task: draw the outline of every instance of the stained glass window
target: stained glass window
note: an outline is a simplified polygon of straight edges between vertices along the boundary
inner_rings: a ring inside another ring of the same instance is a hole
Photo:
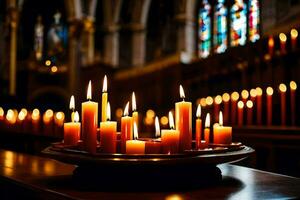
[[[227,18],[226,20],[227,14],[227,9],[224,5],[224,1],[226,0],[218,0],[218,2],[215,8],[214,19],[214,51],[217,53],[221,53],[225,51],[227,47]]]
[[[249,3],[249,40],[252,42],[254,42],[260,38],[259,32],[259,28],[260,18],[259,19],[260,14],[259,5],[259,1],[257,0],[250,0]]]
[[[199,57],[204,58],[205,58],[209,55],[211,48],[211,19],[210,17],[211,7],[208,2],[207,0],[203,0],[202,2],[202,6],[199,11],[198,20],[199,30],[198,35],[199,33],[199,41],[198,45],[199,53]]]
[[[244,0],[235,0],[235,2],[231,9],[231,31],[230,29],[231,46],[243,45],[246,43],[247,37],[247,18],[246,16],[247,12],[246,5],[243,1]]]

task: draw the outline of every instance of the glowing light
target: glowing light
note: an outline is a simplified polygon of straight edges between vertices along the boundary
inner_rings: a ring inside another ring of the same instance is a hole
[[[222,97],[219,95],[217,95],[214,100],[216,104],[221,104],[222,102]]]
[[[58,112],[55,114],[55,118],[58,120],[62,120],[64,117],[64,113],[62,112]]]
[[[57,66],[52,66],[51,68],[51,72],[54,73],[56,73],[58,70]]]
[[[205,120],[205,128],[209,128],[210,126],[210,113],[207,113]]]
[[[242,98],[244,99],[248,99],[249,95],[249,92],[247,90],[243,90],[241,93]]]
[[[132,110],[133,112],[136,111],[137,107],[136,109],[136,99],[134,91],[132,94]]]
[[[104,76],[103,85],[102,91],[103,93],[107,92],[107,76],[106,75]]]
[[[87,99],[90,100],[92,99],[92,91],[91,84],[91,80],[90,80],[88,85],[87,94]]]
[[[18,115],[18,119],[21,121],[23,121],[24,120],[26,116],[24,112],[20,111]]]
[[[234,92],[231,94],[231,98],[233,101],[237,101],[239,98],[239,93],[238,92]]]
[[[287,38],[287,37],[284,33],[280,33],[279,36],[280,41],[282,42],[286,42]]]
[[[230,99],[230,95],[228,93],[224,93],[222,96],[222,100],[225,102],[228,102]]]
[[[133,137],[135,140],[138,139],[138,130],[136,122],[134,122],[133,129]]]
[[[32,115],[32,119],[34,120],[38,120],[40,116],[40,112],[37,108],[33,110]]]
[[[206,104],[209,106],[213,104],[213,98],[210,96],[209,95],[206,99]]]
[[[4,115],[4,111],[2,107],[0,107],[0,116],[3,117]]]
[[[156,138],[160,137],[161,133],[160,135],[160,126],[158,117],[156,115],[155,120],[155,136]]]
[[[170,129],[174,129],[175,128],[174,124],[174,120],[172,112],[170,110],[169,115],[169,123]]]
[[[166,126],[168,123],[168,117],[167,116],[163,116],[162,118],[161,116],[160,123],[164,126]]]
[[[53,114],[53,110],[49,109],[47,109],[45,113],[46,117],[49,118],[53,117],[54,113]]]
[[[204,107],[207,105],[206,102],[206,98],[201,98],[200,100],[200,104],[203,108]]]
[[[196,117],[199,118],[201,117],[201,106],[202,105],[198,104],[196,112]]]
[[[253,102],[250,100],[249,99],[246,103],[247,108],[252,108],[253,106]]]
[[[111,111],[110,104],[111,103],[107,102],[107,114],[106,112],[107,116],[107,121],[110,121],[111,117]]]
[[[148,109],[150,110],[147,110],[146,115],[147,118],[154,118],[155,117],[155,113],[152,109]]]
[[[122,108],[118,108],[118,110],[117,108],[115,114],[117,118],[121,118],[123,113]]]
[[[291,81],[289,85],[290,85],[290,89],[292,90],[296,90],[297,89],[297,85],[295,81]]]
[[[263,92],[261,88],[259,87],[257,87],[256,90],[257,96],[261,96]]]
[[[219,113],[219,125],[222,126],[223,126],[223,115],[221,110]]]
[[[273,88],[271,87],[267,87],[266,91],[267,95],[271,96],[272,94],[273,96]]]
[[[173,194],[168,196],[164,199],[167,200],[181,200],[185,199],[181,196],[177,194]]]
[[[51,61],[50,60],[46,60],[45,63],[46,66],[50,66],[51,65]]]
[[[127,102],[127,103],[124,110],[124,116],[128,116],[129,114],[129,102]]]
[[[295,29],[291,29],[290,34],[292,38],[297,38],[298,36],[298,31]]]
[[[74,122],[79,122],[79,114],[77,110],[74,115]]]
[[[7,112],[6,117],[7,121],[10,121],[8,122],[13,123],[15,117],[14,116],[15,113],[14,112],[12,109],[9,109]]]
[[[73,94],[70,99],[69,108],[70,110],[74,110],[75,108],[75,100]]]
[[[183,88],[181,84],[179,88],[180,92],[180,98],[184,99],[185,97],[184,89]]]
[[[285,84],[281,83],[279,86],[280,93],[281,92],[286,92],[287,90],[287,88]]]
[[[239,101],[237,105],[239,106],[237,107],[241,109],[245,106],[244,105],[243,101]]]
[[[268,43],[269,48],[270,47],[274,47],[274,43],[275,45],[274,40],[272,36],[269,36]]]
[[[251,89],[250,92],[250,96],[254,98],[255,97],[257,96],[257,90],[255,89]]]

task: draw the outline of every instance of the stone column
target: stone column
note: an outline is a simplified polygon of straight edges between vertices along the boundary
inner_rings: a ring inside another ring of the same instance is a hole
[[[105,63],[114,67],[118,66],[119,62],[119,26],[115,25],[113,25],[105,27],[104,32],[105,32],[104,39],[104,52],[103,59],[104,63]]]
[[[132,36],[132,49],[131,62],[133,66],[142,66],[145,64],[146,46],[146,31],[145,27],[140,24],[135,24],[131,26]]]
[[[94,53],[95,49],[94,44],[94,31],[95,33],[94,26],[94,21],[88,18],[84,20],[84,28],[82,37],[83,39],[83,44],[82,48],[83,60],[82,59],[83,65],[88,65],[93,63],[94,61]]]

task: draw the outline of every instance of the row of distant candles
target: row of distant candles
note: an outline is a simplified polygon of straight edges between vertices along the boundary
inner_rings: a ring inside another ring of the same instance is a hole
[[[155,119],[155,126],[156,128],[155,137],[151,138],[139,138],[138,128],[139,122],[138,118],[139,114],[136,108],[136,101],[134,91],[132,95],[132,116],[129,115],[129,102],[127,102],[121,120],[121,132],[117,134],[117,121],[111,121],[111,115],[110,104],[108,100],[107,85],[107,79],[105,75],[103,83],[101,111],[101,120],[99,129],[100,137],[97,137],[98,122],[98,103],[91,101],[92,97],[92,86],[90,81],[88,85],[87,96],[88,101],[82,103],[82,108],[81,113],[82,123],[79,122],[79,114],[75,109],[75,98],[72,96],[70,100],[70,108],[72,111],[71,117],[72,121],[64,124],[64,140],[63,144],[67,146],[77,146],[82,148],[86,151],[95,154],[100,143],[100,151],[103,153],[117,153],[119,152],[129,154],[162,153],[181,153],[192,149],[192,103],[185,100],[185,94],[182,86],[180,84],[180,96],[183,101],[175,103],[175,124],[172,112],[169,112],[169,123],[170,129],[164,129],[160,130],[159,121],[157,117]],[[206,127],[202,135],[201,105],[197,106],[197,115],[195,131],[196,135],[196,149],[205,148],[212,142],[216,144],[231,144],[232,140],[232,128],[223,126],[222,114],[220,111],[220,121],[218,126],[214,126],[214,132],[210,133],[209,113],[206,118]]]
[[[286,54],[287,52],[286,47],[287,37],[285,33],[281,33],[279,34],[280,46],[280,50],[281,54]],[[291,29],[290,34],[291,45],[291,49],[294,50],[297,48],[297,44],[298,32],[295,28]],[[269,36],[268,43],[268,52],[271,57],[274,53],[274,47],[275,45],[274,38],[273,36]]]
[[[18,113],[17,109],[7,109],[6,115],[2,107],[0,107],[0,123],[4,129],[7,128],[7,131],[23,132],[25,133],[42,134],[46,136],[52,136],[61,137],[63,133],[63,125],[65,118],[65,114],[62,112],[55,112],[50,109],[46,110],[41,116],[40,110],[36,108],[32,112],[23,107]]]
[[[247,115],[246,124],[249,125],[257,124],[258,126],[263,124],[262,116],[263,103],[262,95],[263,97],[263,90],[259,87],[256,88],[250,90],[250,92],[246,90],[242,90],[241,95],[237,92],[227,93],[213,97],[209,96],[205,98],[198,99],[198,103],[204,108],[208,109],[213,107],[214,116],[216,121],[218,120],[217,116],[221,106],[223,103],[224,119],[225,123],[229,123],[229,120],[232,125],[237,125],[241,126],[244,125],[244,110],[246,109]],[[290,103],[287,105],[287,95],[288,89],[286,85],[282,82],[278,87],[278,91],[280,95],[280,113],[281,125],[287,125],[287,109],[290,105],[290,115],[289,117],[291,125],[296,125],[296,93],[297,85],[295,81],[290,81],[289,86]],[[271,87],[267,87],[265,91],[266,95],[266,123],[269,126],[273,124],[273,97],[274,89]],[[256,109],[256,123],[252,121],[254,117],[253,114],[254,109]],[[231,109],[229,108],[231,105]]]

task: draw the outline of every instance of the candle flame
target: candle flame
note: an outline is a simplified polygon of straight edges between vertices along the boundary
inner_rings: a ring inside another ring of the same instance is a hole
[[[221,95],[217,95],[214,100],[217,105],[218,103],[218,105],[222,103],[222,99]]]
[[[257,96],[261,96],[263,92],[261,88],[259,87],[257,87],[256,90]]]
[[[136,122],[134,122],[133,129],[133,136],[135,140],[138,139],[138,130]]]
[[[180,85],[179,90],[180,94],[180,98],[184,99],[185,97],[184,89],[183,89],[182,85]]]
[[[243,101],[239,101],[238,104],[238,108],[242,109],[244,106],[244,105]]]
[[[253,102],[250,100],[249,99],[246,103],[247,108],[252,108],[253,106]]]
[[[286,42],[287,38],[285,34],[284,33],[280,33],[279,36],[280,41],[282,42]]]
[[[290,33],[292,38],[294,38],[298,37],[298,31],[295,29],[291,29]]]
[[[25,119],[26,115],[26,113],[22,111],[20,111],[18,115],[18,119],[21,121],[23,121]]]
[[[88,85],[87,94],[87,99],[90,100],[92,99],[92,91],[91,80],[90,80]]]
[[[231,99],[234,101],[237,101],[239,98],[239,93],[235,91],[235,93],[234,91],[231,95]]]
[[[250,96],[254,98],[257,96],[257,90],[255,89],[251,89],[250,92]]]
[[[225,102],[228,102],[230,99],[230,95],[228,93],[224,93],[222,96],[222,100]]]
[[[127,103],[124,110],[124,116],[128,116],[129,114],[129,102],[127,102]]]
[[[210,113],[207,113],[205,120],[205,128],[209,128],[210,126]]]
[[[35,120],[39,119],[40,115],[40,111],[36,108],[35,108],[32,113],[32,119]]]
[[[206,102],[206,98],[201,98],[200,101],[201,106],[204,107],[207,105]]]
[[[53,117],[53,113],[54,115],[53,110],[49,109],[47,111],[46,109],[45,115],[48,119],[49,118]]]
[[[273,88],[271,87],[267,87],[266,91],[267,95],[271,96],[272,94],[273,96]]]
[[[206,97],[206,103],[209,107],[210,106],[213,104],[213,98],[211,96],[207,96],[209,97]]]
[[[63,120],[65,116],[63,112],[57,112],[55,115],[56,120]]]
[[[0,108],[0,116],[3,117],[4,115],[4,110],[1,106]]]
[[[169,115],[169,123],[170,129],[174,129],[175,128],[174,124],[174,120],[172,112],[170,110]]]
[[[136,109],[136,101],[135,92],[133,92],[132,95],[132,110],[133,112],[136,111],[137,107]]]
[[[156,115],[155,120],[155,136],[156,138],[160,137],[161,133],[160,135],[160,126],[158,117]]]
[[[274,40],[272,36],[270,36],[268,41],[268,45],[271,47],[274,47]]]
[[[297,89],[297,85],[295,81],[291,81],[290,84],[290,89],[292,90],[296,90]]]
[[[107,102],[107,114],[106,112],[107,116],[107,121],[110,121],[111,117],[111,111],[110,104],[111,103]]]
[[[198,104],[196,112],[196,117],[199,118],[201,117],[201,106],[202,105]]]
[[[287,88],[285,84],[281,83],[279,86],[280,93],[281,92],[286,92]]]
[[[79,114],[77,110],[74,115],[74,122],[79,122]]]
[[[105,74],[103,82],[103,86],[102,93],[106,93],[107,91],[107,77]]]
[[[14,117],[14,111],[11,109],[10,108],[7,112],[6,117],[7,121],[12,121]]]
[[[223,115],[221,110],[219,113],[219,125],[222,126],[223,126]]]
[[[74,110],[75,108],[75,102],[74,95],[72,95],[70,99],[69,108],[70,110]]]
[[[242,98],[244,99],[248,99],[249,95],[249,92],[247,90],[243,90],[241,93]]]

